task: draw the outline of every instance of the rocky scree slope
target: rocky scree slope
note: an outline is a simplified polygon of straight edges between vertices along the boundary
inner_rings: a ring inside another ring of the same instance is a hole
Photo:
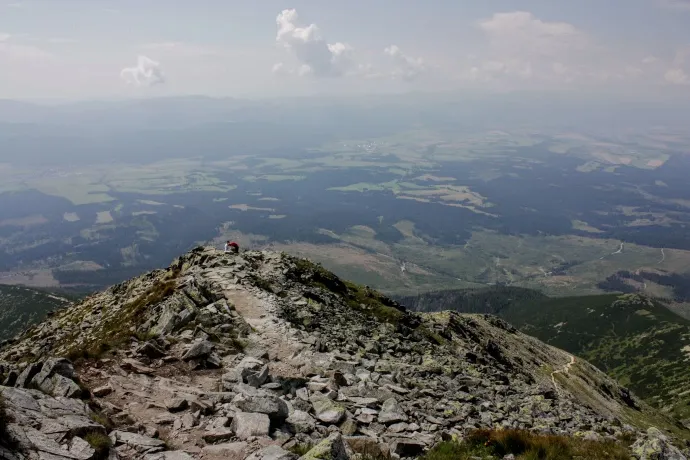
[[[645,452],[670,451],[664,458],[685,458],[671,442],[686,434],[590,364],[523,334],[496,316],[450,313],[416,314],[372,290],[343,281],[316,264],[279,253],[250,251],[236,256],[201,246],[175,260],[167,270],[157,270],[108,289],[54,315],[0,348],[0,397],[3,401],[5,426],[0,443],[0,459],[233,459],[291,459],[300,451],[304,458],[415,458],[442,440],[461,437],[474,428],[513,428],[599,439],[636,438],[637,458],[651,458]]]
[[[398,299],[413,310],[422,311],[452,310],[467,313],[489,313],[497,315],[527,334],[585,359],[617,380],[653,406],[677,418],[690,428],[690,393],[687,389],[690,378],[690,321],[677,315],[660,302],[638,294],[611,294],[556,298],[551,298],[531,289],[495,286],[490,288],[434,292]]]

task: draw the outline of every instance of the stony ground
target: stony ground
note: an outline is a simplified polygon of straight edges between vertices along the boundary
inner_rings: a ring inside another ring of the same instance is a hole
[[[198,248],[175,261],[169,267],[117,285],[49,318],[0,350],[1,395],[8,421],[0,459],[256,459],[290,459],[304,452],[303,458],[415,458],[442,440],[452,439],[478,427],[524,429],[596,439],[640,438],[638,451],[673,448],[660,430],[643,436],[651,421],[669,422],[588,363],[522,334],[497,317],[448,313],[416,315],[368,288],[346,283],[314,264],[277,253],[252,251],[233,256],[210,248]]]

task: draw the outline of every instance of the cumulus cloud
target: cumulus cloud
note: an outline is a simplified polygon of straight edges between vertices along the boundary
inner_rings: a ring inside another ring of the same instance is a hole
[[[353,55],[353,48],[346,43],[340,42],[330,44],[324,39],[320,30],[316,24],[305,25],[301,23],[295,9],[285,9],[276,18],[278,30],[276,38],[277,43],[294,54],[299,63],[297,69],[289,71],[298,75],[311,75],[319,77],[331,77],[348,75],[357,68]],[[287,72],[283,64],[276,69],[281,73]]]
[[[676,53],[674,58],[664,75],[664,80],[668,83],[676,85],[690,85],[690,46],[679,49]]]
[[[563,83],[568,83],[579,80],[605,80],[611,77],[610,68],[603,69],[608,63],[603,55],[603,50],[596,46],[588,34],[568,22],[544,21],[525,11],[495,13],[491,18],[479,21],[477,25],[487,38],[488,49],[484,57],[472,66],[471,77],[478,80],[493,80],[509,78],[521,80],[547,81]],[[624,65],[617,72],[624,73]]]
[[[392,75],[395,78],[400,78],[404,80],[412,80],[425,70],[425,64],[422,58],[417,58],[411,57],[403,53],[397,45],[392,45],[385,48],[384,53],[393,59],[395,66]]]
[[[667,82],[677,85],[685,85],[690,84],[690,78],[686,72],[682,69],[670,69],[665,73],[664,77]]]
[[[165,77],[160,67],[159,63],[143,55],[138,57],[137,64],[135,67],[131,67],[125,68],[121,71],[120,76],[126,83],[138,86],[151,86],[164,83]]]

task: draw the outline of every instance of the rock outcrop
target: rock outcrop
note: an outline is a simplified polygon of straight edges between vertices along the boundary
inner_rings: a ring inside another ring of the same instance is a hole
[[[199,247],[174,261],[168,269],[158,270],[110,288],[48,318],[0,350],[0,389],[9,421],[0,459],[267,459],[290,459],[312,447],[302,458],[352,458],[365,453],[394,458],[414,458],[444,439],[462,438],[469,430],[513,428],[610,440],[633,436],[640,458],[684,458],[674,444],[679,428],[591,365],[521,333],[495,316],[449,313],[415,314],[373,290],[345,282],[317,265],[279,253],[251,251],[236,255]],[[666,457],[650,457],[656,451],[671,452]],[[651,425],[675,431],[646,430]]]

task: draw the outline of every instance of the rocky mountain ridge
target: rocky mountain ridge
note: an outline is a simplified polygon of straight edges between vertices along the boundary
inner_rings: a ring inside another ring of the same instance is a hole
[[[236,458],[271,459],[306,458],[416,458],[441,441],[463,438],[470,430],[514,428],[606,441],[633,440],[636,458],[653,458],[648,453],[666,451],[665,458],[685,458],[676,445],[688,434],[588,363],[523,334],[498,317],[452,313],[416,314],[374,291],[344,281],[315,264],[279,253],[251,251],[236,255],[201,246],[175,260],[170,266],[122,283],[55,314],[0,349],[0,392],[5,415],[0,459],[217,459]]]

